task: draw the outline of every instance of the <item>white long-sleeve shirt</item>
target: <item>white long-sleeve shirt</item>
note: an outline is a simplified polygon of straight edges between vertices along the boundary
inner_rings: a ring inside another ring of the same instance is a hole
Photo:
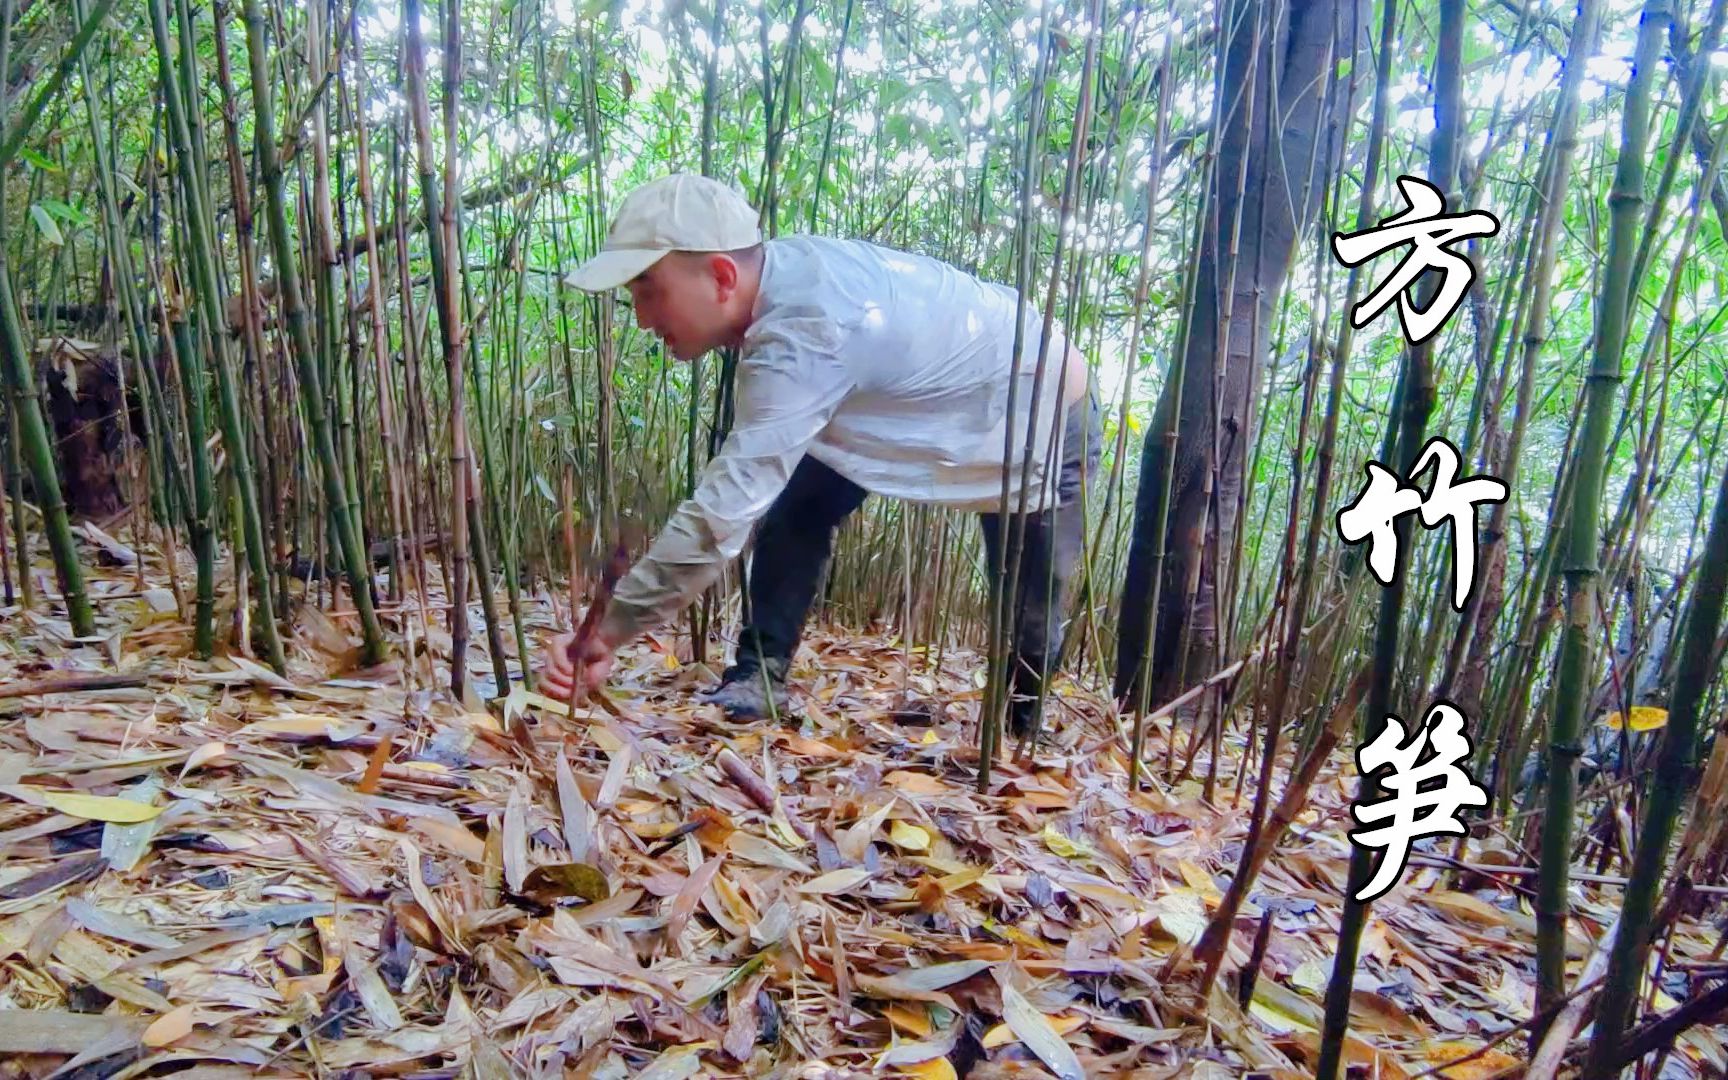
[[[734,427],[715,458],[703,469],[692,497],[678,507],[650,549],[618,584],[603,630],[610,640],[623,641],[671,616],[701,593],[744,548],[754,524],[768,511],[806,452],[873,494],[982,512],[1000,508],[1017,304],[1014,289],[979,280],[943,262],[858,241],[792,236],[767,242],[758,294],[736,366]],[[1053,506],[1062,447],[1050,455],[1052,425],[1086,392],[1083,363],[1053,328],[1025,506],[1031,511]],[[1019,306],[1024,329],[1011,451],[1010,506],[1017,508],[1043,316],[1029,304]]]

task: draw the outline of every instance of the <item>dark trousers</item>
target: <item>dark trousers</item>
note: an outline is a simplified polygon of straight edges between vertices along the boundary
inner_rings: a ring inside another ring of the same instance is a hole
[[[867,491],[812,457],[806,455],[762,521],[754,544],[749,577],[750,618],[740,637],[735,663],[726,678],[755,677],[765,670],[776,679],[783,679],[800,639],[840,523],[864,502]],[[1097,468],[1102,441],[1098,403],[1091,396],[1069,408],[1064,439],[1065,449],[1057,486],[1058,507],[1026,515],[1012,633],[1014,648],[1012,725],[1016,733],[1030,724],[1044,682],[1060,655],[1069,586],[1084,546],[1084,522],[1080,494]],[[990,573],[994,573],[1003,539],[1003,517],[997,513],[981,513],[981,521]]]

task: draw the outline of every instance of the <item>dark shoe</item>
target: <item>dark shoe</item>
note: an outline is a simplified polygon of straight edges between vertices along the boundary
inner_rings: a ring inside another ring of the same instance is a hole
[[[786,716],[788,700],[785,684],[785,664],[770,660],[763,665],[734,665],[727,669],[719,686],[701,696],[702,701],[720,706],[729,719],[760,719]]]
[[[1016,696],[1009,701],[1008,728],[1010,736],[1017,743],[1030,732],[1035,722],[1040,717],[1039,702],[1036,697],[1020,697]],[[1039,732],[1039,743],[1047,742],[1052,734],[1049,722],[1052,710],[1045,710]]]

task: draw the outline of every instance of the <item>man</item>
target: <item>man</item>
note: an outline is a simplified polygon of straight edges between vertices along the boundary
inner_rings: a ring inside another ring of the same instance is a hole
[[[603,683],[617,648],[683,609],[737,556],[760,521],[749,573],[750,615],[720,686],[706,697],[734,717],[776,716],[786,706],[785,680],[839,523],[871,493],[979,511],[992,567],[1002,538],[1000,504],[1014,362],[1016,294],[933,260],[862,243],[806,236],[762,241],[756,211],[724,184],[695,175],[672,175],[640,187],[623,201],[602,251],[570,276],[570,283],[589,292],[628,287],[640,328],[656,333],[671,354],[686,362],[718,347],[737,347],[734,428],[649,551],[620,582],[596,633],[572,657],[573,634],[552,641],[541,685],[554,698]],[[1068,583],[1084,542],[1080,492],[1098,463],[1099,413],[1082,356],[1054,334],[1041,392],[1034,389],[1043,317],[1026,304],[1018,312],[1024,335],[1012,420],[1010,510],[1019,511],[1023,455],[1033,397],[1039,398],[1016,620],[1011,728],[1017,736],[1031,725],[1046,673],[1059,653]]]

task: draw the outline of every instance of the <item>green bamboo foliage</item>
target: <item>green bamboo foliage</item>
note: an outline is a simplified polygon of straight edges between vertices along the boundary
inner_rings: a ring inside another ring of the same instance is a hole
[[[1659,73],[1659,53],[1669,16],[1668,0],[1648,0],[1642,13],[1632,80],[1627,90],[1620,149],[1609,206],[1609,230],[1585,400],[1584,419],[1576,454],[1575,486],[1564,530],[1565,624],[1547,746],[1550,785],[1543,819],[1537,903],[1538,1011],[1554,1006],[1565,994],[1565,949],[1580,723],[1594,680],[1591,658],[1597,625],[1600,511],[1611,413],[1622,377],[1622,362],[1636,282],[1631,275],[1643,200],[1644,160],[1651,95]]]

